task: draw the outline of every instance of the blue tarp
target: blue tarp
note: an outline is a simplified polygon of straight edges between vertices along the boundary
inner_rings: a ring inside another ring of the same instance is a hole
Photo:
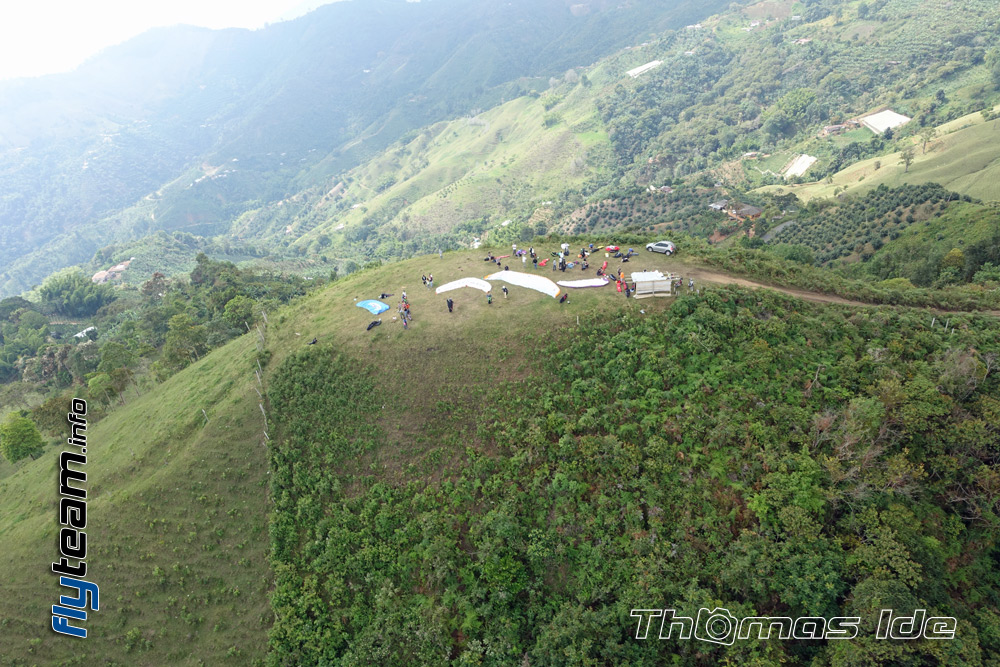
[[[357,303],[356,305],[366,309],[374,315],[377,315],[389,310],[390,306],[378,300],[365,300]]]

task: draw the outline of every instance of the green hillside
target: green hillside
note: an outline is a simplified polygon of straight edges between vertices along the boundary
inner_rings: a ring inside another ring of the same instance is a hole
[[[987,201],[1000,201],[1000,190],[997,185],[1000,173],[1000,119],[985,120],[983,114],[976,112],[935,128],[935,136],[925,145],[919,136],[902,143],[903,149],[909,147],[913,152],[913,162],[907,167],[902,161],[899,151],[859,161],[837,172],[821,182],[763,187],[759,192],[792,193],[804,201],[844,194],[862,194],[883,184],[892,187],[908,184],[937,183],[953,191]]]
[[[507,237],[531,239],[537,230],[526,222],[537,209],[546,210],[569,190],[591,180],[609,177],[609,146],[583,85],[566,86],[570,89],[538,98],[523,97],[476,117],[430,128],[411,141],[349,173],[341,199],[300,217],[291,227],[296,247],[308,247],[323,234],[334,239],[334,246],[360,242],[372,246],[377,257],[391,252],[392,242],[419,238],[426,246],[436,241],[469,244],[474,236],[494,240],[488,233],[503,234],[497,243]],[[513,228],[499,230],[506,218],[516,218]]]
[[[997,218],[997,210],[971,204],[962,204],[942,214],[914,224],[882,247],[861,265],[849,265],[840,269],[845,273],[861,276],[874,276],[884,280],[903,278],[916,285],[937,286],[958,279],[977,279],[981,284],[988,285],[997,281],[997,276],[987,277],[991,267],[1000,267],[1000,222]]]
[[[257,398],[253,340],[245,336],[137,398],[131,390],[128,402],[88,430],[88,579],[101,587],[101,606],[84,624],[91,634],[85,642],[51,632],[49,609],[64,592],[48,565],[57,558],[57,447],[48,447],[40,459],[22,464],[0,481],[0,542],[9,561],[6,594],[0,602],[0,659],[4,665],[100,663],[142,665],[248,664],[263,653],[272,619],[266,596],[274,578],[267,564],[267,459]]]

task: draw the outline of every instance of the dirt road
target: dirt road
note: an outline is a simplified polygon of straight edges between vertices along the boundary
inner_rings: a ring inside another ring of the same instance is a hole
[[[751,288],[769,289],[800,298],[807,301],[845,305],[860,307],[873,307],[877,305],[860,301],[851,300],[836,296],[766,284],[733,276],[708,269],[693,266],[674,261],[670,263],[670,270],[680,273],[684,278],[685,283],[689,278],[693,278],[697,283],[704,283],[734,285]],[[932,312],[944,314],[959,313],[982,314],[1000,318],[1000,311],[963,311],[928,308]],[[683,294],[686,289],[686,284],[682,289]]]

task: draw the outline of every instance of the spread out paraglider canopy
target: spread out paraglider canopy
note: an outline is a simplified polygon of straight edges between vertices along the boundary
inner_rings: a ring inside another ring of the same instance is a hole
[[[366,309],[374,315],[377,315],[389,310],[390,306],[380,301],[374,300],[365,300],[357,303],[356,305]]]
[[[554,298],[559,294],[560,290],[556,283],[544,277],[536,275],[507,270],[487,275],[485,280],[501,280],[511,284],[541,292]]]
[[[464,278],[447,283],[436,288],[435,292],[438,294],[460,288],[465,287],[469,287],[480,290],[486,293],[491,291],[491,284],[485,280],[478,278],[471,277],[469,278]]]
[[[594,279],[587,279],[568,281],[560,281],[556,284],[560,286],[571,288],[599,287],[607,285],[609,281],[603,278],[596,278]]]

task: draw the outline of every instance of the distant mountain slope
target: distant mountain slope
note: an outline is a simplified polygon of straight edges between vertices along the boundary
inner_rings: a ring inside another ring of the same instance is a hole
[[[471,243],[477,238],[514,241],[534,236],[540,224],[543,231],[558,208],[566,206],[568,190],[588,189],[613,176],[611,146],[593,107],[589,88],[579,83],[563,83],[544,96],[525,96],[474,117],[431,126],[319,188],[314,188],[286,200],[248,212],[234,223],[232,233],[238,237],[261,238],[273,245],[309,255],[389,258]]]
[[[95,243],[119,240],[119,212],[144,197],[158,202],[150,229],[182,229],[209,236],[223,232],[234,217],[262,202],[276,201],[371,156],[410,129],[494,104],[525,92],[516,81],[527,76],[547,77],[590,63],[638,38],[697,19],[724,6],[723,1],[665,0],[613,3],[596,0],[572,4],[561,0],[514,0],[506,2],[368,0],[330,4],[304,17],[256,31],[234,30],[215,31],[186,27],[155,30],[106,51],[70,74],[0,83],[0,294],[21,291],[57,267],[86,259],[94,249],[90,244],[63,246],[19,264],[14,262],[80,228],[109,217]],[[164,201],[160,190],[171,181],[187,186],[202,176],[221,176],[200,193],[178,188]]]
[[[60,265],[80,262],[104,244],[127,242],[162,229],[264,242],[272,248],[323,257],[346,269],[374,258],[387,259],[465,242],[510,219],[501,236],[574,226],[568,218],[581,204],[653,186],[726,184],[742,189],[785,182],[781,167],[804,153],[818,158],[806,176],[818,179],[866,159],[886,167],[921,131],[997,103],[1000,6],[985,0],[968,0],[952,14],[937,4],[890,0],[854,5],[825,0],[802,5],[785,0],[721,6],[665,1],[654,3],[461,3],[455,0],[426,3],[374,0],[367,4],[339,3],[307,17],[257,33],[189,31],[189,52],[165,70],[185,86],[136,85],[136,107],[156,112],[101,135],[91,128],[89,152],[65,158],[72,141],[51,137],[35,148],[8,149],[4,178],[16,183],[0,199],[0,220],[20,219],[13,229],[0,223],[0,293],[21,290]],[[923,180],[951,180],[955,188],[989,191],[993,157],[988,141],[980,140],[973,159],[945,159]],[[824,126],[888,107],[913,117],[891,137],[875,137],[863,129],[819,137]],[[338,17],[352,20],[348,46],[366,31],[386,47],[375,53],[340,47]],[[170,40],[154,35],[126,46],[148,60]],[[460,124],[486,120],[491,144],[472,143]],[[128,106],[115,102],[116,118],[84,116],[102,127],[127,117]],[[60,175],[44,188],[28,187],[49,170]],[[47,99],[40,91],[22,90],[26,99]],[[506,101],[492,121],[482,112]],[[200,76],[186,80],[192,57]],[[525,133],[530,124],[544,126],[545,134]],[[155,147],[152,156],[137,154],[140,146]],[[441,119],[453,120],[443,135]]]

